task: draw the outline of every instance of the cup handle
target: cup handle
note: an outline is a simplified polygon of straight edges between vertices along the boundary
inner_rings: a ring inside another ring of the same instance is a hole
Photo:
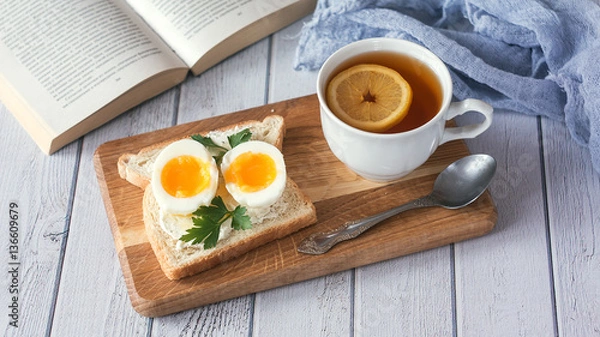
[[[449,105],[448,112],[445,120],[449,120],[455,117],[470,111],[481,113],[486,119],[481,123],[458,127],[445,128],[444,133],[440,141],[440,145],[452,140],[470,138],[474,138],[489,128],[492,121],[493,108],[488,104],[480,100],[474,99],[468,99],[458,102],[454,102]]]

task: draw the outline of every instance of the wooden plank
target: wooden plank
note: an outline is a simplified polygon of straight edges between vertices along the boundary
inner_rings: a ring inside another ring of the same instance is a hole
[[[426,163],[412,174],[397,182],[382,185],[364,181],[354,175],[339,162],[332,160],[333,154],[329,151],[319,151],[325,144],[320,127],[316,95],[309,96],[191,123],[103,144],[96,152],[95,161],[99,181],[110,220],[113,231],[125,233],[117,236],[116,246],[121,248],[119,254],[134,307],[144,315],[162,315],[259,291],[435,247],[485,234],[493,228],[497,216],[490,195],[485,193],[480,201],[458,211],[442,209],[415,210],[402,217],[403,226],[399,228],[392,225],[377,227],[355,240],[339,245],[327,254],[314,256],[297,253],[295,247],[307,235],[339,226],[341,222],[381,211],[429,193],[437,173],[453,161],[468,154],[466,146],[461,142],[441,146]],[[288,166],[288,174],[303,189],[307,190],[316,204],[319,220],[318,224],[288,237],[268,244],[198,275],[177,281],[168,281],[161,271],[148,243],[137,240],[133,243],[126,241],[126,232],[132,228],[137,232],[142,220],[140,211],[130,206],[141,201],[141,190],[118,178],[116,161],[123,152],[135,152],[144,146],[185,134],[192,134],[249,119],[260,119],[274,112],[283,115],[288,126],[283,148]],[[348,184],[343,191],[344,195],[329,195],[323,191],[334,191],[328,183],[332,181],[357,181],[354,185]],[[330,168],[323,170],[326,165],[340,166],[338,169]],[[311,174],[306,174],[306,170],[313,170]],[[320,184],[321,191],[315,187]]]
[[[238,53],[199,76],[195,77],[189,77],[186,82],[182,84],[177,122],[179,124],[221,115],[246,108],[263,105],[265,96],[264,89],[266,81],[269,40],[265,39]],[[248,295],[163,317],[156,318],[152,327],[152,335],[161,336],[195,336],[199,335],[222,336],[248,336],[251,324],[253,296]]]
[[[307,16],[303,20],[299,21],[274,35],[273,38],[271,63],[269,85],[269,102],[277,102],[307,95],[316,93],[317,71],[295,71],[293,68],[293,62],[298,42],[301,27],[313,16]]]
[[[544,203],[544,195],[541,184],[541,173],[536,118],[497,110],[492,126],[478,138],[466,141],[473,153],[482,152],[494,156],[498,162],[497,174],[490,187],[499,215],[497,226],[488,236],[455,244],[456,263],[456,280],[457,332],[458,336],[517,336],[521,335],[554,336],[551,281],[549,271],[548,248]]]
[[[177,124],[181,124],[259,106],[265,104],[265,89],[267,73],[267,67],[269,44],[269,38],[266,38],[241,51],[197,77],[190,77],[182,86],[182,90]]]
[[[314,335],[316,331],[320,331],[324,335],[334,335],[339,336],[350,335],[352,306],[353,302],[352,294],[353,276],[353,271],[344,271],[322,277],[262,292],[256,294],[253,329],[254,335],[261,336],[307,336]],[[304,23],[303,20],[273,35],[269,87],[269,102],[275,102],[315,93],[316,72],[298,72],[293,70],[293,61],[299,36],[299,31]],[[334,188],[342,184],[331,184]]]
[[[312,335],[327,336],[351,336],[351,327],[352,303],[350,294],[352,293],[352,272],[346,271],[335,273],[325,276],[261,292],[256,294],[253,330],[253,336],[308,336]]]
[[[452,336],[453,328],[453,314],[451,264],[451,250],[448,245],[438,248],[425,251],[367,266],[361,267],[356,270],[355,310],[354,335],[359,336]]]
[[[556,301],[556,308],[558,316],[557,328],[559,336],[600,336],[600,255],[598,254],[600,238],[600,209],[600,175],[593,170],[588,151],[574,142],[564,124],[544,119],[542,124],[546,173],[546,181],[548,193],[548,209]]]
[[[84,142],[77,181],[76,198],[73,208],[63,271],[52,331],[57,336],[147,336],[148,319],[142,317],[132,309],[127,293],[111,233],[103,206],[94,170],[92,158],[94,151],[99,145],[107,140],[154,130],[161,127],[168,127],[173,119],[174,100],[177,96],[179,88],[175,88],[128,112],[84,137]]]
[[[2,127],[0,167],[3,177],[0,181],[1,208],[3,216],[3,228],[0,232],[4,266],[3,277],[0,277],[0,283],[3,290],[3,312],[0,316],[0,325],[4,331],[4,336],[43,336],[50,325],[49,319],[53,310],[57,286],[57,278],[62,262],[62,248],[67,237],[65,230],[72,198],[72,185],[78,153],[78,143],[73,143],[64,148],[51,157],[44,155],[4,106],[0,102],[0,123]],[[18,204],[18,227],[18,238],[16,260],[11,260],[9,245],[10,234],[9,211],[11,202]],[[12,310],[7,307],[13,305],[12,296],[17,296],[18,314],[17,329],[9,324]],[[9,292],[9,286],[13,285],[13,278],[9,271],[13,267],[18,268],[16,288],[19,293]],[[15,261],[21,263],[17,266],[8,264]]]

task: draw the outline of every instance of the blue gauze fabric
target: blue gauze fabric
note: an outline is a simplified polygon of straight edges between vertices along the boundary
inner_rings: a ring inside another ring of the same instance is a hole
[[[351,42],[371,37],[388,37],[405,39],[421,44],[439,56],[450,69],[456,99],[461,100],[470,97],[481,99],[500,109],[506,109],[531,115],[539,115],[565,122],[574,140],[579,144],[588,147],[595,171],[600,172],[600,68],[600,5],[592,0],[404,0],[400,1],[382,0],[319,0],[312,18],[302,29],[294,66],[296,70],[317,70],[334,51]]]

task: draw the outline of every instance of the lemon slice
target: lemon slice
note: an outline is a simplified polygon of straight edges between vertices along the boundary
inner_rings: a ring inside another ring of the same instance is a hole
[[[399,73],[392,69],[384,66],[373,64],[361,64],[349,68],[336,75],[327,86],[327,101],[330,108],[341,120],[352,126],[366,131],[377,132],[384,132],[401,121],[407,114],[412,102],[412,90],[409,84]]]

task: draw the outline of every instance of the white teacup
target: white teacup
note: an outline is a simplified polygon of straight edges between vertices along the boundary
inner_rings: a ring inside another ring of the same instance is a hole
[[[325,138],[334,155],[354,172],[368,180],[385,182],[396,180],[408,174],[424,163],[440,145],[452,140],[476,137],[488,128],[492,121],[492,107],[483,101],[472,99],[451,103],[453,89],[450,75],[444,63],[435,55],[424,47],[405,40],[386,38],[371,38],[352,43],[338,50],[327,59],[319,71],[317,79],[317,93],[320,105],[320,117]],[[442,100],[440,109],[433,118],[420,127],[407,131],[395,133],[379,133],[367,132],[350,126],[338,118],[328,107],[326,99],[326,88],[329,81],[339,69],[340,65],[349,59],[373,51],[383,51],[405,55],[418,60],[433,71],[441,87]],[[478,112],[486,118],[481,123],[458,127],[445,127],[446,121],[469,111]]]

